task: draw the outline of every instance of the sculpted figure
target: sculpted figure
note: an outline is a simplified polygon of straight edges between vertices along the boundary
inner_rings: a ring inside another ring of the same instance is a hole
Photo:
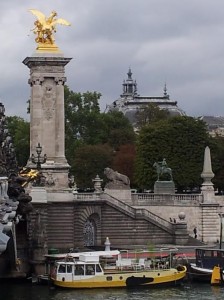
[[[164,157],[163,161],[159,162],[155,162],[153,165],[154,168],[156,168],[157,174],[157,178],[158,182],[160,180],[160,176],[164,174],[168,174],[170,178],[170,181],[174,180],[173,179],[172,173],[172,169],[167,166],[166,160]]]
[[[106,186],[106,187],[113,188],[118,187],[123,188],[121,187],[129,188],[130,186],[130,182],[129,178],[125,175],[118,173],[120,172],[115,171],[112,169],[107,167],[107,168],[104,169],[104,173],[106,176],[110,181]]]
[[[54,40],[55,42],[53,35],[56,31],[56,25],[59,24],[68,26],[72,25],[69,22],[61,18],[55,18],[57,17],[57,13],[53,10],[49,17],[47,17],[41,12],[35,9],[30,9],[29,11],[37,17],[37,19],[34,23],[35,27],[31,30],[37,35],[35,41],[39,44],[47,44],[54,45]]]

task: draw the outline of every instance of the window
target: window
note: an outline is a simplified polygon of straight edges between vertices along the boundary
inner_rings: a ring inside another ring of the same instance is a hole
[[[72,265],[67,265],[67,273],[72,273]]]
[[[99,272],[97,273],[102,272],[100,265],[97,264],[96,267],[96,272]]]
[[[58,273],[65,273],[66,271],[66,265],[65,264],[61,264],[60,266],[59,264]]]
[[[75,268],[75,275],[84,275],[84,265],[76,265]]]
[[[94,275],[95,273],[95,265],[93,264],[87,264],[86,267],[86,275]]]

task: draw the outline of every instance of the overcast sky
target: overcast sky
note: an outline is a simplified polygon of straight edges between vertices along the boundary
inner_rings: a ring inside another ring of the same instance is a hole
[[[165,81],[170,99],[178,101],[178,106],[191,116],[210,115],[224,115],[224,0],[218,0],[83,0],[1,0],[0,21],[0,36],[1,40],[0,53],[1,60],[0,85],[0,98],[6,108],[6,115],[18,115],[25,118],[29,118],[26,113],[27,105],[26,101],[30,98],[30,88],[27,82],[29,77],[29,70],[22,62],[24,58],[32,55],[36,47],[35,36],[31,31],[36,17],[27,10],[33,8],[38,9],[48,16],[52,10],[57,10],[58,16],[72,22],[72,27],[58,26],[55,38],[57,44],[66,57],[73,58],[66,68],[67,84],[74,92],[96,91],[102,94],[100,102],[102,111],[122,94],[122,81],[127,78],[127,68],[131,68],[138,85],[138,93],[142,96],[162,96]]]

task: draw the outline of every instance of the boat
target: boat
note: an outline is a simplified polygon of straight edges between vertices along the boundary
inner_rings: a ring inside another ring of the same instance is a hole
[[[195,281],[203,282],[206,283],[211,283],[212,273],[215,266],[219,266],[222,270],[224,267],[224,249],[210,248],[196,248],[195,251],[195,263],[190,263],[188,267],[187,276],[190,280]]]
[[[130,288],[134,287],[159,286],[171,286],[180,284],[186,276],[187,269],[186,266],[179,265],[176,268],[172,267],[172,256],[170,252],[168,255],[161,255],[153,256],[150,254],[147,258],[144,252],[132,254],[116,250],[110,251],[100,251],[79,253],[69,256],[69,255],[63,260],[56,261],[55,266],[51,275],[51,281],[55,286],[63,288],[83,289],[96,288],[112,288],[125,287]]]

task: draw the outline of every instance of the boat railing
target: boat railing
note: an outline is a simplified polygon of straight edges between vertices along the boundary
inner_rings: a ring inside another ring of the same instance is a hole
[[[120,270],[136,270],[134,271],[150,270],[152,271],[169,269],[172,267],[173,263],[173,256],[177,253],[178,249],[176,248],[160,248],[162,249],[149,250],[145,250],[143,249],[134,251],[126,250],[121,250],[116,261],[116,266],[114,267]]]

